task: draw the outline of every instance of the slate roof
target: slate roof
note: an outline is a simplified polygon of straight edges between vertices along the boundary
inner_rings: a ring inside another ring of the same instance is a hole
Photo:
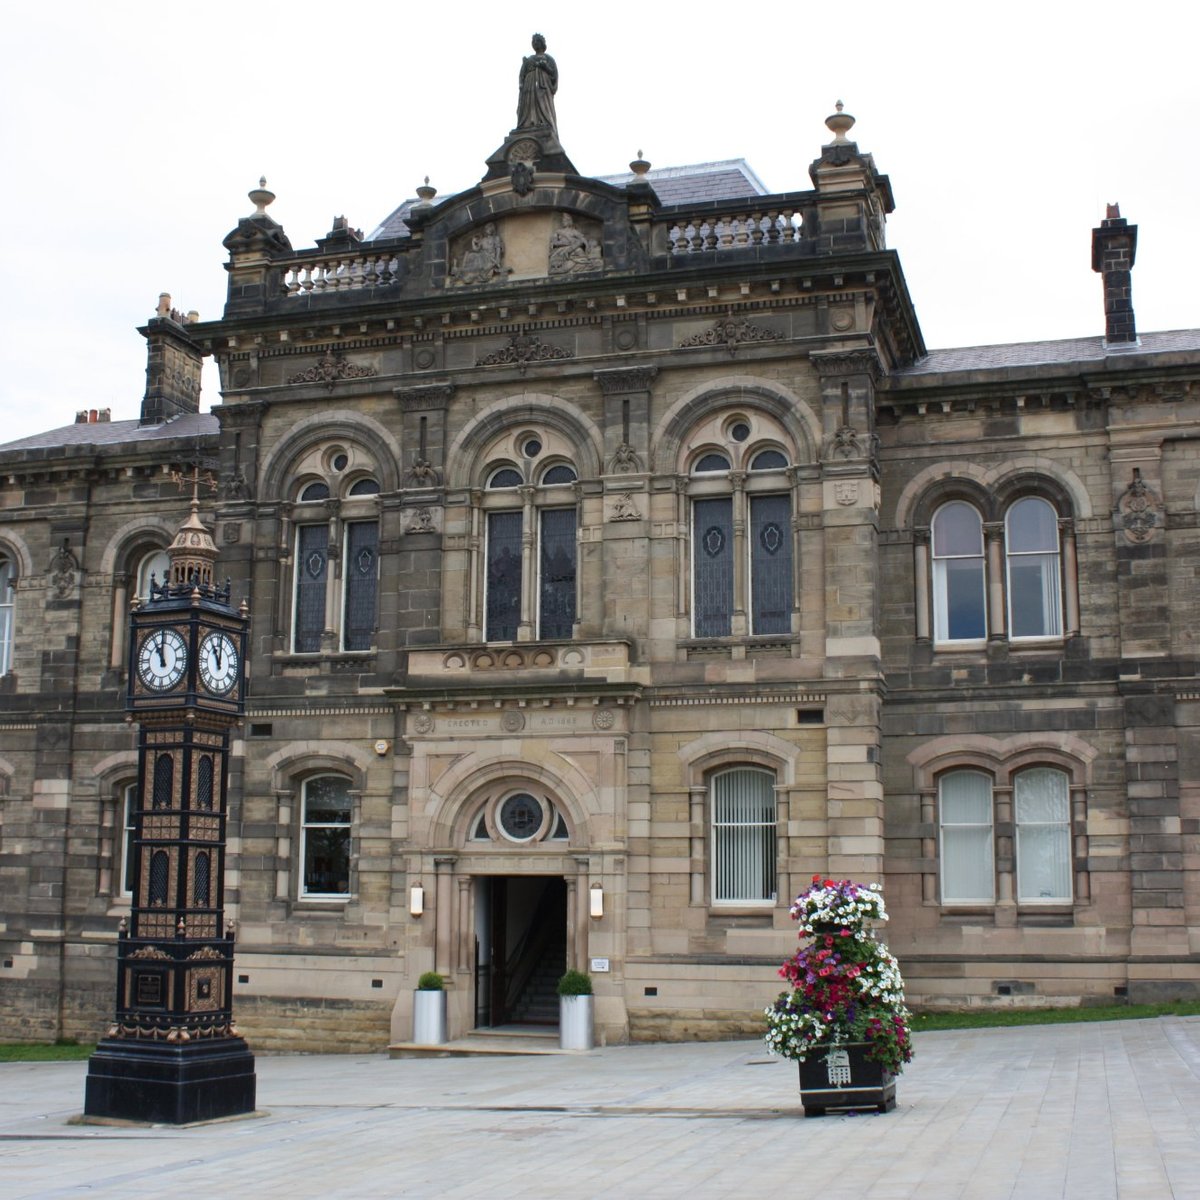
[[[208,413],[182,415],[158,425],[141,426],[137,420],[84,423],[75,423],[0,445],[0,454],[20,451],[99,447],[126,444],[138,444],[155,441],[215,436],[219,430],[219,423],[216,417]]]
[[[1053,365],[1072,365],[1080,368],[1124,365],[1122,361],[1137,356],[1177,353],[1194,353],[1200,351],[1200,329],[1143,333],[1135,344],[1106,345],[1103,336],[934,350],[891,375],[894,380],[917,379],[968,372],[1018,370],[1029,367]]]
[[[663,205],[670,205],[747,198],[768,194],[768,190],[745,160],[741,158],[649,170],[647,177]],[[370,241],[410,236],[405,219],[417,202],[415,197],[404,201],[373,230],[365,240]],[[631,171],[621,174],[597,177],[600,182],[619,187],[627,186],[635,177]],[[453,198],[452,194],[440,199],[438,203]]]

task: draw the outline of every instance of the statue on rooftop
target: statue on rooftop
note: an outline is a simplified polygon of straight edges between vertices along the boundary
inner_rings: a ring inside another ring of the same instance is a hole
[[[517,129],[549,128],[557,135],[556,115],[554,98],[558,84],[558,72],[555,60],[546,53],[546,41],[540,33],[535,33],[532,39],[533,54],[523,58],[519,83],[519,96],[517,114]]]

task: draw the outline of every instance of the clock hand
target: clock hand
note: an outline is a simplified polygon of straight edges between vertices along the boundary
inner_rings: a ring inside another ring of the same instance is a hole
[[[222,642],[219,640],[213,643],[213,655],[215,662],[215,670],[220,671],[222,667],[221,656],[221,648]]]
[[[165,669],[166,665],[165,652],[165,630],[160,631],[160,640],[157,648],[161,667]]]

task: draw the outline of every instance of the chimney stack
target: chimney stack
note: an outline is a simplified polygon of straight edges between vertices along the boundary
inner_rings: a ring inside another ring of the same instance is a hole
[[[1137,340],[1131,285],[1131,271],[1136,257],[1137,225],[1129,225],[1120,215],[1118,204],[1109,204],[1105,219],[1092,233],[1092,269],[1102,275],[1105,302],[1106,344],[1135,344]]]

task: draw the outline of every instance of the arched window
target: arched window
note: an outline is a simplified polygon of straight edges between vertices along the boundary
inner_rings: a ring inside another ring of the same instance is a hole
[[[151,583],[160,588],[169,582],[170,568],[170,559],[164,549],[156,549],[144,554],[138,561],[136,577],[136,596],[138,600],[144,602],[150,598]]]
[[[212,755],[205,755],[200,758],[197,770],[196,803],[198,809],[207,811],[211,811],[214,806],[214,764]]]
[[[327,483],[320,481],[307,484],[300,492],[299,501],[303,503],[328,500],[330,496],[330,489]]]
[[[712,838],[712,897],[714,904],[755,904],[773,902],[776,896],[776,833],[777,818],[774,774],[759,768],[739,767],[715,772],[709,779]]]
[[[14,628],[14,597],[16,582],[16,573],[14,561],[0,550],[0,677],[11,671]]]
[[[1018,901],[1023,902],[1069,902],[1072,897],[1072,876],[1070,822],[1070,793],[1068,777],[1063,771],[1047,768],[1033,768],[1019,772],[1014,779],[1014,812],[1016,835],[1015,851]]]
[[[934,615],[934,639],[936,643],[967,642],[982,641],[987,635],[983,528],[981,516],[973,506],[962,501],[953,501],[940,507],[933,517],[932,528]]]
[[[193,901],[194,906],[207,909],[210,905],[210,855],[206,852],[201,852],[196,855],[194,862]]]
[[[939,804],[941,895],[943,903],[993,903],[995,898],[995,873],[993,839],[992,779],[982,772],[973,770],[956,770],[944,774],[939,781]]]
[[[155,850],[151,857],[149,877],[148,900],[150,906],[166,906],[168,899],[168,895],[170,871],[170,861],[166,850]]]
[[[374,495],[379,494],[380,490],[380,485],[374,478],[363,478],[354,482],[348,490],[347,495],[351,497]]]
[[[301,896],[347,899],[350,891],[350,841],[352,812],[349,781],[342,776],[322,775],[307,779],[302,786],[301,851],[302,870]]]
[[[788,462],[781,452],[767,448],[748,457],[754,478],[705,478],[731,469],[731,457],[720,452],[705,452],[692,467],[692,605],[694,637],[731,637],[735,632],[761,636],[790,633],[794,597],[792,503],[783,469]],[[727,435],[735,441],[744,421],[733,423]],[[742,447],[735,445],[732,453],[743,456]],[[737,457],[737,464],[744,466],[747,458]]]
[[[173,785],[174,761],[172,755],[163,753],[157,756],[154,767],[152,798],[152,807],[156,809],[171,808],[173,804]]]
[[[137,801],[138,788],[136,783],[128,783],[119,790],[120,802],[119,813],[121,825],[119,874],[120,882],[120,895],[125,898],[133,895],[136,882],[135,842]]]
[[[515,491],[524,483],[522,475],[512,466],[500,466],[488,475],[485,562],[484,635],[486,641],[511,641],[517,638],[523,619],[532,618],[537,639],[565,639],[572,636],[577,613],[577,511],[569,485],[577,481],[575,467],[559,461],[546,469],[536,490]],[[523,549],[523,536],[527,520],[536,528],[536,559],[531,565],[537,577],[530,597],[526,595],[526,567]],[[542,440],[526,434],[520,446],[526,457],[542,452]]]
[[[1005,519],[1009,621],[1010,637],[1015,640],[1026,638],[1062,637],[1061,571],[1057,512],[1046,500],[1031,496],[1019,499],[1008,508]]]

